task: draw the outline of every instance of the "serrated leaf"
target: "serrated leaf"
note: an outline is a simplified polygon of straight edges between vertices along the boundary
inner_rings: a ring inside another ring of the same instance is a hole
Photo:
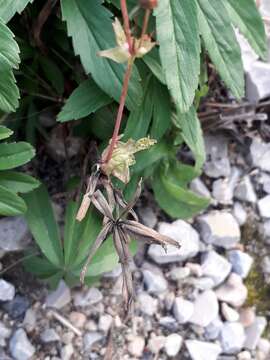
[[[254,50],[262,59],[266,61],[268,53],[267,42],[264,23],[260,14],[258,10],[254,0],[226,0],[224,3],[228,11],[231,20],[234,25],[239,29],[249,42],[251,46]]]
[[[183,112],[187,111],[193,101],[198,84],[200,68],[200,45],[199,32],[197,20],[197,8],[195,0],[164,0],[159,2],[158,6],[154,13],[156,17],[157,34],[157,38],[160,45],[160,54],[162,66],[164,71],[168,87],[171,92],[174,99]]]
[[[18,65],[20,61],[19,54],[19,48],[17,43],[14,39],[14,36],[10,29],[2,22],[1,17],[0,18],[0,32],[1,36],[0,49],[0,71],[9,70],[13,68],[18,68]]]
[[[22,165],[28,162],[34,157],[35,153],[35,151],[33,147],[29,144],[25,142],[19,142],[15,143],[4,143],[0,144],[0,170],[6,170],[14,168]]]
[[[16,13],[16,12],[21,13],[27,5],[29,3],[31,3],[35,0],[0,0],[0,18],[2,18],[6,24]]]
[[[10,137],[13,133],[13,131],[4,126],[0,125],[0,140]]]
[[[95,83],[92,79],[88,79],[81,83],[72,93],[63,107],[61,111],[57,116],[57,120],[61,122],[65,122],[71,120],[76,120],[85,117],[101,108],[103,106],[108,104],[112,101],[110,97],[105,94]]]
[[[20,96],[18,87],[17,87],[15,78],[13,73],[12,70],[2,71],[0,70],[0,108],[2,111],[7,113],[15,111],[19,104],[19,100]]]
[[[223,1],[217,0],[198,0],[198,18],[200,31],[206,48],[212,61],[221,77],[227,86],[232,92],[236,98],[241,99],[244,95],[244,74],[240,48],[233,29],[231,25],[230,18]]]
[[[36,179],[29,175],[14,171],[1,171],[0,174],[0,185],[5,187],[17,193],[26,193],[33,190],[39,186],[40,182]]]
[[[107,94],[119,102],[121,93],[125,69],[125,65],[118,64],[106,59],[102,58],[97,55],[99,51],[111,48],[115,45],[115,40],[112,25],[112,13],[102,5],[103,1],[99,0],[91,0],[91,2],[83,0],[61,0],[62,16],[67,23],[68,33],[72,37],[75,53],[80,56],[82,63],[87,74],[91,73],[91,75],[100,88]],[[140,102],[142,92],[139,75],[134,65],[130,81],[126,104],[129,109],[135,109]]]
[[[42,185],[37,189],[23,196],[26,202],[28,208],[25,216],[31,231],[36,241],[42,252],[49,261],[56,266],[60,268],[63,263],[63,251],[60,238],[58,226],[54,217],[52,207],[48,193],[44,185]]]
[[[177,125],[181,128],[182,132],[182,137],[193,153],[195,158],[195,164],[196,170],[200,170],[205,160],[205,153],[203,137],[200,121],[199,120],[194,106],[192,106],[188,112],[182,113],[178,112],[175,120]]]
[[[22,214],[26,211],[26,205],[24,201],[18,195],[6,188],[1,185],[0,186],[0,215],[7,216],[14,216]]]
[[[164,73],[161,65],[159,52],[157,48],[156,47],[154,48],[142,58],[145,63],[161,83],[165,85],[166,83],[166,81]]]

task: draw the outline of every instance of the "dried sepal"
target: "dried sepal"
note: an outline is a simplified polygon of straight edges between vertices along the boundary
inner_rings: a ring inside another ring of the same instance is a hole
[[[110,207],[104,196],[100,190],[98,190],[93,194],[92,199],[92,201],[97,210],[102,213],[103,216],[108,218],[111,220],[113,220],[113,215]]]
[[[116,201],[119,206],[123,209],[125,209],[126,208],[128,204],[125,200],[121,191],[117,189],[114,189]],[[135,221],[139,221],[138,217],[134,210],[131,208],[128,213],[132,216]],[[126,210],[125,213],[127,213]]]

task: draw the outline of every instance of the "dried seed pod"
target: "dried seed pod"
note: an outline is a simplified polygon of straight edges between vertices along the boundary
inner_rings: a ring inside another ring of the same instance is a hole
[[[140,0],[140,6],[145,9],[152,9],[156,8],[158,4],[158,0]]]

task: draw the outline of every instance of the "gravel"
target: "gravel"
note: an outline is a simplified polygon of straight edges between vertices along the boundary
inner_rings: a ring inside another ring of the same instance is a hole
[[[10,301],[14,299],[15,293],[15,287],[10,283],[2,279],[0,279],[0,301]]]
[[[11,354],[15,360],[27,360],[29,359],[33,356],[35,352],[35,348],[34,347],[30,342],[24,330],[22,329],[17,329],[12,336],[9,345],[9,349]]]
[[[53,308],[60,309],[62,308],[71,302],[71,296],[70,289],[65,283],[63,280],[61,280],[56,290],[50,293],[47,297],[45,302],[47,307],[51,307]]]

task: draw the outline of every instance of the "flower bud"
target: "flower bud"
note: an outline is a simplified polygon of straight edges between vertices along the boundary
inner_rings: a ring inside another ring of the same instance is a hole
[[[158,4],[158,0],[140,0],[140,6],[145,9],[152,9],[156,8]]]

